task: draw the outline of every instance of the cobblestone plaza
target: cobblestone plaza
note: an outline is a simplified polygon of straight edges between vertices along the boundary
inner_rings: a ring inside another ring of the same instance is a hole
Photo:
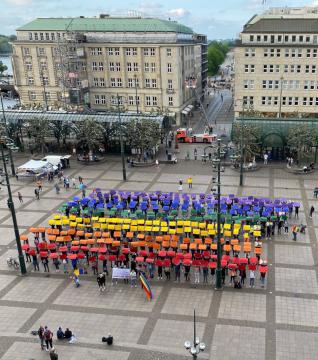
[[[100,294],[94,276],[82,277],[81,285],[77,290],[68,276],[51,270],[50,274],[44,273],[40,263],[40,273],[34,273],[29,265],[27,277],[22,277],[14,270],[7,267],[6,260],[9,255],[17,256],[11,217],[7,205],[7,196],[4,187],[0,193],[0,323],[0,358],[4,360],[40,360],[48,358],[48,354],[40,349],[38,338],[30,334],[30,330],[37,330],[40,324],[49,326],[55,335],[58,326],[68,327],[77,334],[78,342],[74,344],[54,341],[60,359],[107,359],[111,360],[168,359],[180,360],[189,357],[183,346],[185,340],[191,340],[193,336],[193,307],[197,314],[197,334],[206,344],[206,351],[200,354],[198,358],[209,359],[314,359],[318,351],[318,315],[317,250],[318,216],[308,217],[311,204],[318,210],[318,200],[313,197],[313,189],[316,185],[316,173],[305,175],[291,175],[278,166],[269,166],[245,175],[245,187],[239,188],[239,174],[228,167],[222,175],[222,194],[227,194],[283,197],[302,202],[299,220],[291,219],[290,224],[294,222],[307,224],[306,235],[299,234],[297,242],[292,241],[292,235],[277,235],[265,244],[269,268],[266,288],[261,288],[257,278],[255,288],[234,289],[227,284],[222,291],[214,291],[212,284],[195,286],[191,283],[180,283],[152,280],[154,299],[148,302],[142,291],[120,283],[114,287],[107,284],[107,291]],[[161,165],[157,168],[127,168],[128,182],[122,182],[121,163],[111,160],[93,166],[84,166],[73,161],[66,174],[71,177],[82,176],[89,189],[99,187],[103,190],[118,189],[148,191],[162,190],[177,191],[179,179],[186,180],[189,175],[193,176],[193,193],[209,192],[212,185],[212,168],[198,161],[181,161],[175,165]],[[23,180],[11,179],[20,233],[26,232],[30,226],[47,225],[47,221],[66,199],[81,192],[75,189],[62,190],[57,196],[52,184],[45,183],[38,202],[34,197],[34,183]],[[114,347],[107,347],[100,340],[110,332],[114,337]],[[24,196],[24,202],[20,204],[17,197],[18,190]],[[20,158],[16,163],[22,163],[24,159]],[[184,186],[184,192],[190,190]]]

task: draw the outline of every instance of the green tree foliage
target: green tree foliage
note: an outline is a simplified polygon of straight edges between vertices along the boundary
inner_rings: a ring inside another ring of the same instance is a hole
[[[43,155],[45,153],[46,143],[47,138],[50,136],[50,132],[49,121],[46,119],[33,119],[28,122],[27,127],[27,132],[30,138],[33,140],[35,149],[40,149]]]
[[[142,155],[147,151],[149,151],[155,147],[159,143],[161,134],[159,125],[156,121],[149,119],[135,119],[126,124],[126,138],[131,148],[137,149]]]
[[[58,147],[60,148],[61,142],[62,140],[63,145],[65,145],[67,136],[71,133],[72,125],[67,122],[55,120],[51,120],[49,124],[50,129],[52,132],[57,141]]]
[[[4,35],[0,35],[0,54],[11,54],[12,52],[12,46],[8,43],[17,39],[15,35],[6,36]]]
[[[93,119],[86,119],[76,123],[78,144],[82,147],[84,151],[88,152],[93,151],[98,147],[103,140],[104,134],[104,128],[101,123],[98,122]]]
[[[217,74],[219,67],[223,62],[225,58],[226,54],[229,50],[232,44],[228,41],[214,41],[209,44],[208,49],[208,72],[210,76]]]
[[[298,163],[302,163],[302,162],[306,164],[311,161],[312,155],[312,149],[317,143],[317,133],[312,128],[305,124],[291,127],[289,130],[287,138],[287,143],[291,150],[294,154],[294,158]]]
[[[254,157],[259,156],[261,151],[261,131],[260,127],[251,124],[247,124],[243,122],[234,122],[232,130],[232,141],[236,146],[237,154],[240,158],[241,154],[241,150],[243,146],[243,151],[244,163],[252,161]]]
[[[6,71],[8,69],[6,65],[5,66],[1,60],[0,63],[0,74],[2,75],[4,71]]]

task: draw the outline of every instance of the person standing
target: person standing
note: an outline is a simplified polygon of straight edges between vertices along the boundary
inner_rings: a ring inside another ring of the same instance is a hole
[[[183,182],[180,178],[179,182],[178,191],[181,192],[183,191]]]
[[[136,285],[137,279],[137,274],[135,270],[136,269],[131,269],[130,274],[131,287],[137,287],[137,283]]]
[[[208,268],[209,267],[205,266],[203,268],[203,283],[206,284],[208,283]]]
[[[44,332],[44,338],[46,345],[46,351],[49,351],[49,348],[53,349],[53,334],[51,330],[46,326],[45,325]]]
[[[41,346],[41,350],[44,350],[44,329],[42,325],[41,324],[38,330],[38,334],[40,341]]]
[[[194,280],[195,284],[199,284],[200,282],[200,275],[199,268],[197,265],[194,269]]]
[[[267,165],[268,163],[268,155],[266,152],[264,155],[264,164]]]
[[[33,255],[32,256],[32,262],[34,267],[34,271],[40,271],[39,266],[38,260],[37,259],[37,255],[35,254]]]
[[[193,180],[192,176],[189,176],[187,182],[188,182],[188,186],[190,190],[191,188],[192,190]]]
[[[250,270],[249,272],[250,282],[250,286],[251,288],[255,286],[255,272],[254,270]]]
[[[287,234],[288,234],[289,228],[287,219],[285,220],[284,221],[284,233]]]
[[[40,198],[39,193],[39,189],[37,188],[35,188],[34,191],[36,199],[39,200]]]
[[[44,272],[50,272],[49,269],[48,262],[49,264],[48,259],[49,258],[45,257],[43,258],[42,259],[42,263],[44,267]]]
[[[297,204],[295,207],[295,218],[299,219],[299,207]]]
[[[23,204],[23,197],[21,193],[19,191],[18,193],[18,198],[21,204],[22,202]]]
[[[195,147],[194,152],[194,159],[197,160],[197,150]]]
[[[291,231],[292,229],[293,240],[296,241],[297,239],[297,226],[295,225],[293,225]]]
[[[315,210],[314,206],[312,205],[310,209],[310,218],[312,218],[312,216]]]

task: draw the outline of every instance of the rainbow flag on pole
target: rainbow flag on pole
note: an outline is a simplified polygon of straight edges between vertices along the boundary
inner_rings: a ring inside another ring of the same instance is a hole
[[[151,290],[150,285],[145,276],[143,273],[140,273],[140,277],[139,277],[141,284],[142,287],[149,301],[150,300],[154,297]]]

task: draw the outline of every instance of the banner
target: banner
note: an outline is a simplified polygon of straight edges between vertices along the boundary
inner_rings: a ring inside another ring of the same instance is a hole
[[[141,285],[149,301],[150,300],[154,297],[151,290],[150,285],[143,273],[140,273],[140,277]]]
[[[126,268],[116,268],[116,267],[112,269],[112,279],[129,279],[130,277],[130,270]]]

